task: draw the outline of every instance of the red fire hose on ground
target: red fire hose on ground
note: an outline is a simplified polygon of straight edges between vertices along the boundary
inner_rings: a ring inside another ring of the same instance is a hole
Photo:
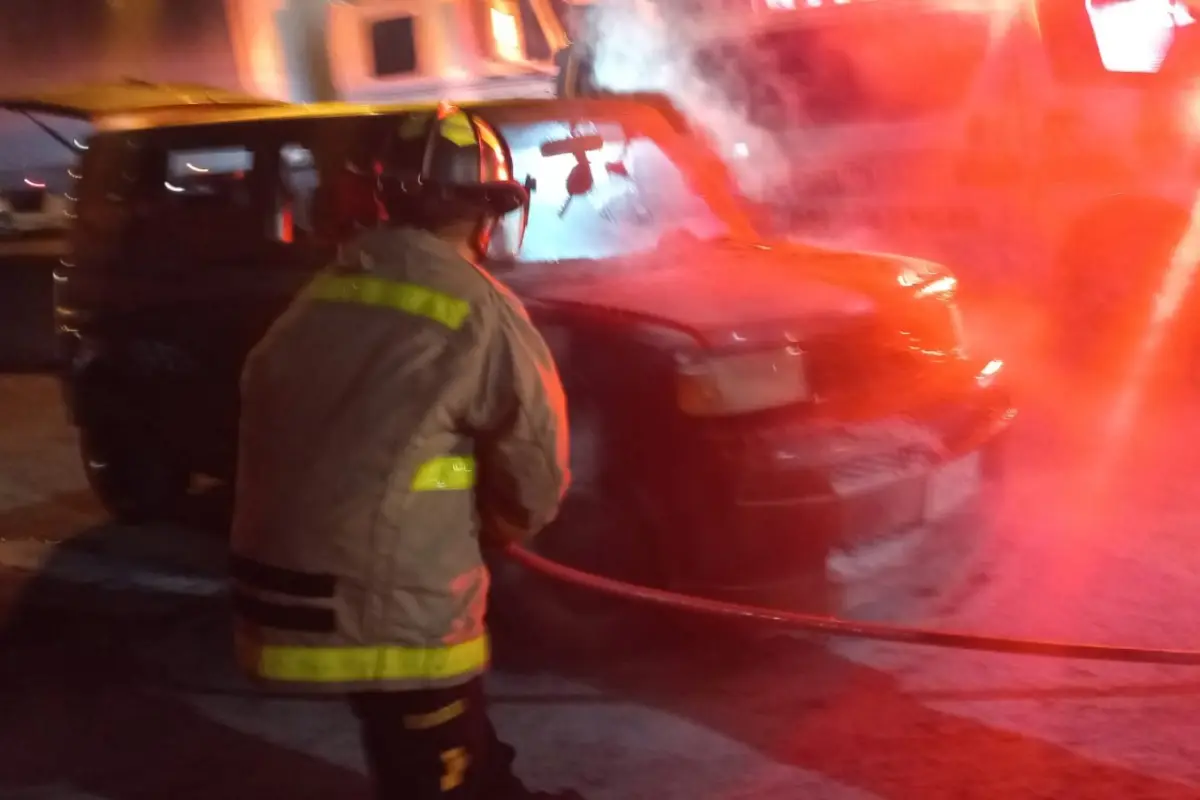
[[[993,653],[1108,662],[1200,666],[1200,650],[1159,649],[1001,637],[946,630],[854,621],[696,597],[629,583],[589,573],[558,563],[515,545],[505,548],[502,554],[516,564],[547,579],[620,599],[698,615],[757,623],[801,633]],[[230,676],[224,686],[178,678],[171,667],[161,662],[162,642],[173,635],[195,636],[199,627],[205,636],[221,642],[227,640],[227,613],[220,604],[204,613],[191,601],[154,617],[162,624],[151,632],[141,618],[125,631],[106,630],[104,635],[127,639],[128,650],[138,654],[145,681],[164,690],[195,695],[258,698],[265,696],[340,701],[339,697],[247,688],[239,677]]]
[[[906,626],[861,622],[752,606],[697,597],[632,584],[588,573],[550,560],[513,544],[504,550],[507,556],[528,569],[553,580],[615,597],[697,614],[737,619],[828,636],[997,653],[1096,661],[1200,666],[1200,650],[1173,650],[1012,638]]]

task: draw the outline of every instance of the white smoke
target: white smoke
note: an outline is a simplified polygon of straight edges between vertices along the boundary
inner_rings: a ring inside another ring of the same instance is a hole
[[[742,41],[732,26],[715,30],[708,13],[680,7],[688,0],[599,0],[589,6],[585,44],[591,48],[595,83],[602,89],[618,92],[660,92],[668,96],[695,124],[704,128],[745,195],[773,206],[778,221],[795,236],[811,243],[862,249],[881,249],[878,231],[855,216],[827,207],[820,220],[795,218],[795,200],[803,196],[808,207],[846,192],[843,176],[845,137],[811,136],[815,129],[805,110],[807,87],[793,75],[787,75],[769,53],[759,52],[750,41]],[[770,128],[751,120],[751,106],[758,112],[754,117],[770,123]]]
[[[954,233],[963,226],[957,218],[975,207],[961,207],[953,169],[963,137],[956,132],[961,119],[982,60],[990,58],[997,35],[1011,24],[1013,0],[942,0],[889,16],[866,16],[847,8],[845,25],[828,22],[785,26],[806,34],[765,44],[760,34],[776,30],[748,10],[740,22],[734,14],[720,20],[716,0],[591,0],[582,34],[593,60],[594,79],[599,88],[617,92],[660,92],[670,97],[692,122],[706,130],[747,196],[770,203],[780,224],[809,241],[865,249],[899,249],[941,259],[945,248],[962,249]],[[911,110],[903,117],[874,117],[871,103]],[[925,102],[946,118],[936,127],[921,121]],[[962,96],[954,98],[958,82],[945,77],[949,71],[962,76]],[[989,259],[1001,249],[987,242]]]
[[[750,87],[732,57],[720,65],[725,73],[703,77],[696,62],[704,41],[699,29],[685,11],[647,0],[602,0],[589,8],[588,41],[594,57],[594,79],[599,87],[615,92],[659,92],[668,95],[693,122],[705,128],[747,195],[764,200],[788,184],[788,171],[784,152],[771,132],[751,122],[746,109]],[[748,79],[766,84],[776,77],[773,70],[764,70]],[[742,53],[743,70],[747,55]],[[780,90],[778,97],[788,96]]]

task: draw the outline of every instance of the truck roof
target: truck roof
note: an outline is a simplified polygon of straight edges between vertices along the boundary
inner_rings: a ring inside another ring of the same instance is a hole
[[[162,108],[116,114],[98,118],[95,123],[96,133],[117,132],[200,125],[215,125],[275,120],[279,121],[380,115],[433,110],[438,106],[436,101],[418,103],[370,104],[344,102],[274,105],[255,107],[226,107],[219,105],[201,105],[173,108]],[[688,128],[681,114],[665,96],[656,94],[607,94],[567,99],[512,99],[479,101],[456,104],[463,108],[481,112],[502,112],[505,117],[540,117],[550,112],[567,116],[608,115],[633,105],[648,106],[663,114],[678,129]]]
[[[27,116],[75,153],[81,146],[64,138],[37,117],[52,116],[87,121],[97,134],[190,126],[383,115],[434,109],[440,101],[455,102],[452,96],[417,101],[388,103],[337,102],[298,104],[203,86],[162,84],[127,79],[119,82],[63,87],[31,94],[0,98],[0,108]],[[487,113],[502,112],[505,118],[544,118],[549,115],[579,117],[616,115],[636,105],[655,109],[679,132],[691,133],[691,127],[674,103],[661,93],[593,93],[585,97],[561,98],[512,97],[501,99],[487,99],[458,103],[461,107]]]

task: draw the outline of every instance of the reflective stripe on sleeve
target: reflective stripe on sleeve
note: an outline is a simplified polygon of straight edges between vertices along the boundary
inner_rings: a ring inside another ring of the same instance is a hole
[[[238,638],[239,660],[261,678],[269,680],[314,683],[353,683],[452,678],[480,671],[487,666],[489,659],[489,645],[486,635],[455,645],[432,648],[413,648],[397,646],[331,647],[310,647],[255,644],[243,638]]]
[[[474,457],[449,456],[430,459],[421,465],[414,476],[411,486],[412,491],[466,490],[474,487],[475,466]]]
[[[387,280],[372,276],[361,276],[323,275],[314,280],[308,290],[309,296],[316,300],[328,302],[351,303],[391,309],[426,318],[455,330],[461,327],[470,310],[470,305],[467,301],[418,285]]]

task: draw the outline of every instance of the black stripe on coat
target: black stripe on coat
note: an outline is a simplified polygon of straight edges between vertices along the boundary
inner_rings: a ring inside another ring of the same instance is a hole
[[[315,573],[299,571],[275,566],[233,554],[230,558],[229,566],[230,576],[235,580],[258,590],[315,599],[326,599],[334,597],[336,582],[335,576],[325,573]]]
[[[281,604],[272,602],[235,590],[232,597],[234,612],[245,619],[262,627],[314,633],[328,633],[336,630],[336,615],[334,609],[306,606]]]

